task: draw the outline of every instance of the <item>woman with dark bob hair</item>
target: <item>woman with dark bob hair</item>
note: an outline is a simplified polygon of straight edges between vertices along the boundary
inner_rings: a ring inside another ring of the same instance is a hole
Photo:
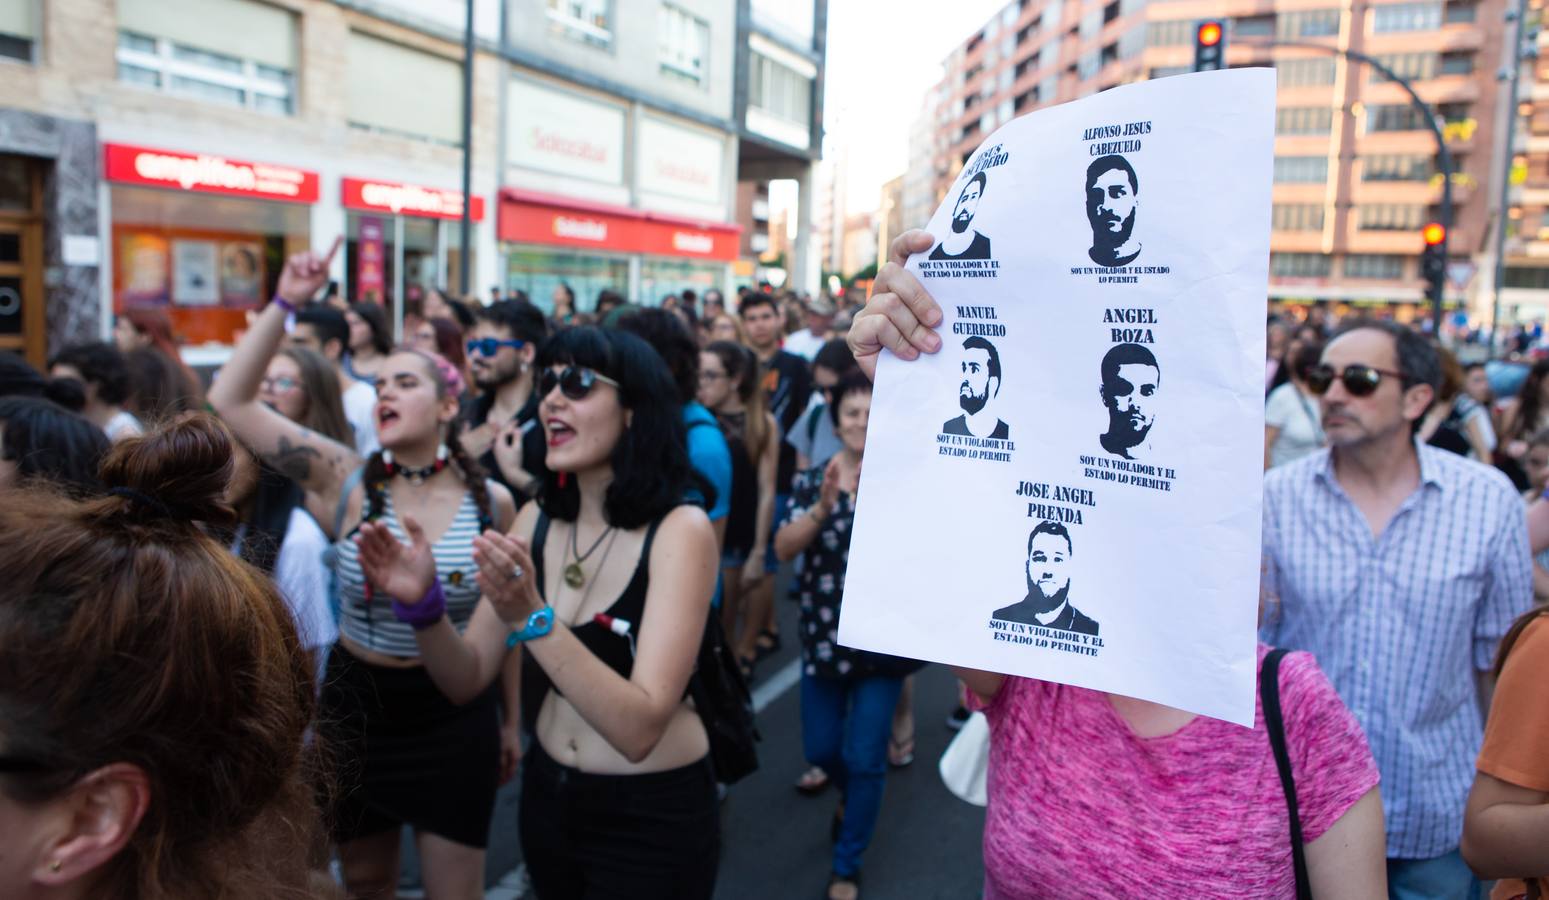
[[[287,607],[270,580],[232,555],[201,526],[231,521],[224,498],[232,470],[232,441],[224,428],[209,416],[191,414],[152,432],[117,442],[101,467],[108,492],[81,500],[39,483],[8,493],[0,504],[0,570],[6,577],[0,608],[0,826],[7,848],[0,856],[0,892],[9,897],[74,897],[98,900],[176,900],[198,897],[267,900],[318,896],[306,860],[319,818],[313,791],[314,765],[304,734],[314,715],[312,670]]]
[[[38,480],[48,480],[67,490],[88,494],[100,490],[98,467],[111,444],[102,430],[81,416],[67,410],[52,400],[39,397],[2,397],[0,401],[0,490]],[[60,384],[61,379],[54,379],[47,390],[52,394],[72,386],[79,396],[79,388],[72,383]]]
[[[572,897],[709,898],[713,892],[719,852],[717,796],[705,728],[686,698],[715,585],[718,548],[705,511],[682,500],[697,478],[690,467],[679,398],[666,366],[646,342],[631,334],[585,327],[562,331],[547,342],[538,357],[539,414],[547,439],[545,480],[537,503],[523,507],[509,535],[489,531],[475,542],[481,600],[462,636],[441,615],[434,561],[420,526],[406,517],[407,547],[374,522],[361,526],[361,560],[373,585],[415,618],[421,656],[435,683],[456,703],[475,696],[494,680],[510,648],[525,648],[521,686],[524,724],[534,737],[524,763],[519,830],[533,885],[541,900]]]

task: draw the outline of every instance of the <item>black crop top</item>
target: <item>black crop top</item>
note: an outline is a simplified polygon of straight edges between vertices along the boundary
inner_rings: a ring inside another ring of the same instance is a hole
[[[637,565],[630,580],[618,598],[603,612],[607,615],[630,622],[630,636],[619,636],[591,619],[569,627],[577,639],[591,652],[612,669],[627,679],[632,675],[635,643],[638,639],[649,579],[649,558],[655,534],[660,523],[660,518],[649,525]],[[538,714],[549,690],[558,691],[545,671],[530,653],[525,653],[521,665],[521,698],[524,728],[534,733]],[[533,535],[531,556],[534,564],[536,583],[542,597],[546,581],[544,573],[544,547],[550,520],[546,513],[540,513]]]

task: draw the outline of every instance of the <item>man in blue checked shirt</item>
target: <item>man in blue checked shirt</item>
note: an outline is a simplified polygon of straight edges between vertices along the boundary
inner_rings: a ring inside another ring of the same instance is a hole
[[[1308,384],[1319,395],[1328,448],[1265,474],[1264,537],[1268,602],[1261,637],[1268,644],[1311,651],[1364,729],[1379,766],[1386,830],[1390,898],[1477,898],[1478,886],[1458,852],[1465,803],[1481,741],[1481,700],[1497,643],[1515,617],[1532,603],[1531,563],[1523,504],[1505,476],[1489,467],[1414,441],[1413,429],[1432,403],[1441,376],[1438,355],[1426,337],[1391,322],[1360,322],[1346,328],[1328,345]]]

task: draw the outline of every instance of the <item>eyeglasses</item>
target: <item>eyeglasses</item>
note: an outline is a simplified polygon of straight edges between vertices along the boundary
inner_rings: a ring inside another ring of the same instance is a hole
[[[1345,367],[1342,372],[1336,372],[1331,366],[1320,364],[1309,369],[1306,376],[1309,388],[1316,396],[1325,394],[1337,376],[1345,389],[1353,396],[1362,397],[1372,395],[1378,388],[1384,375],[1399,380],[1402,386],[1407,387],[1414,380],[1402,373],[1364,365],[1352,365]]]
[[[723,372],[705,371],[702,370],[698,375],[700,383],[706,383],[716,381],[727,377],[727,373]]]
[[[620,387],[619,382],[587,368],[571,365],[557,372],[552,369],[546,369],[539,378],[538,387],[539,397],[547,397],[557,386],[568,399],[579,401],[587,397],[598,382],[609,384],[616,388]]]
[[[279,393],[288,392],[296,388],[300,384],[297,379],[285,376],[271,378],[267,377],[261,380],[261,389],[268,392]]]
[[[523,340],[505,340],[487,337],[485,338],[467,340],[466,349],[469,354],[475,353],[488,357],[496,355],[501,348],[508,347],[519,349],[526,344]]]

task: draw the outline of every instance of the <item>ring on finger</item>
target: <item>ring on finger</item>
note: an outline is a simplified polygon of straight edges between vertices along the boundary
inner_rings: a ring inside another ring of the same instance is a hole
[[[515,581],[521,579],[526,572],[520,564],[515,564],[512,569],[511,580]]]

